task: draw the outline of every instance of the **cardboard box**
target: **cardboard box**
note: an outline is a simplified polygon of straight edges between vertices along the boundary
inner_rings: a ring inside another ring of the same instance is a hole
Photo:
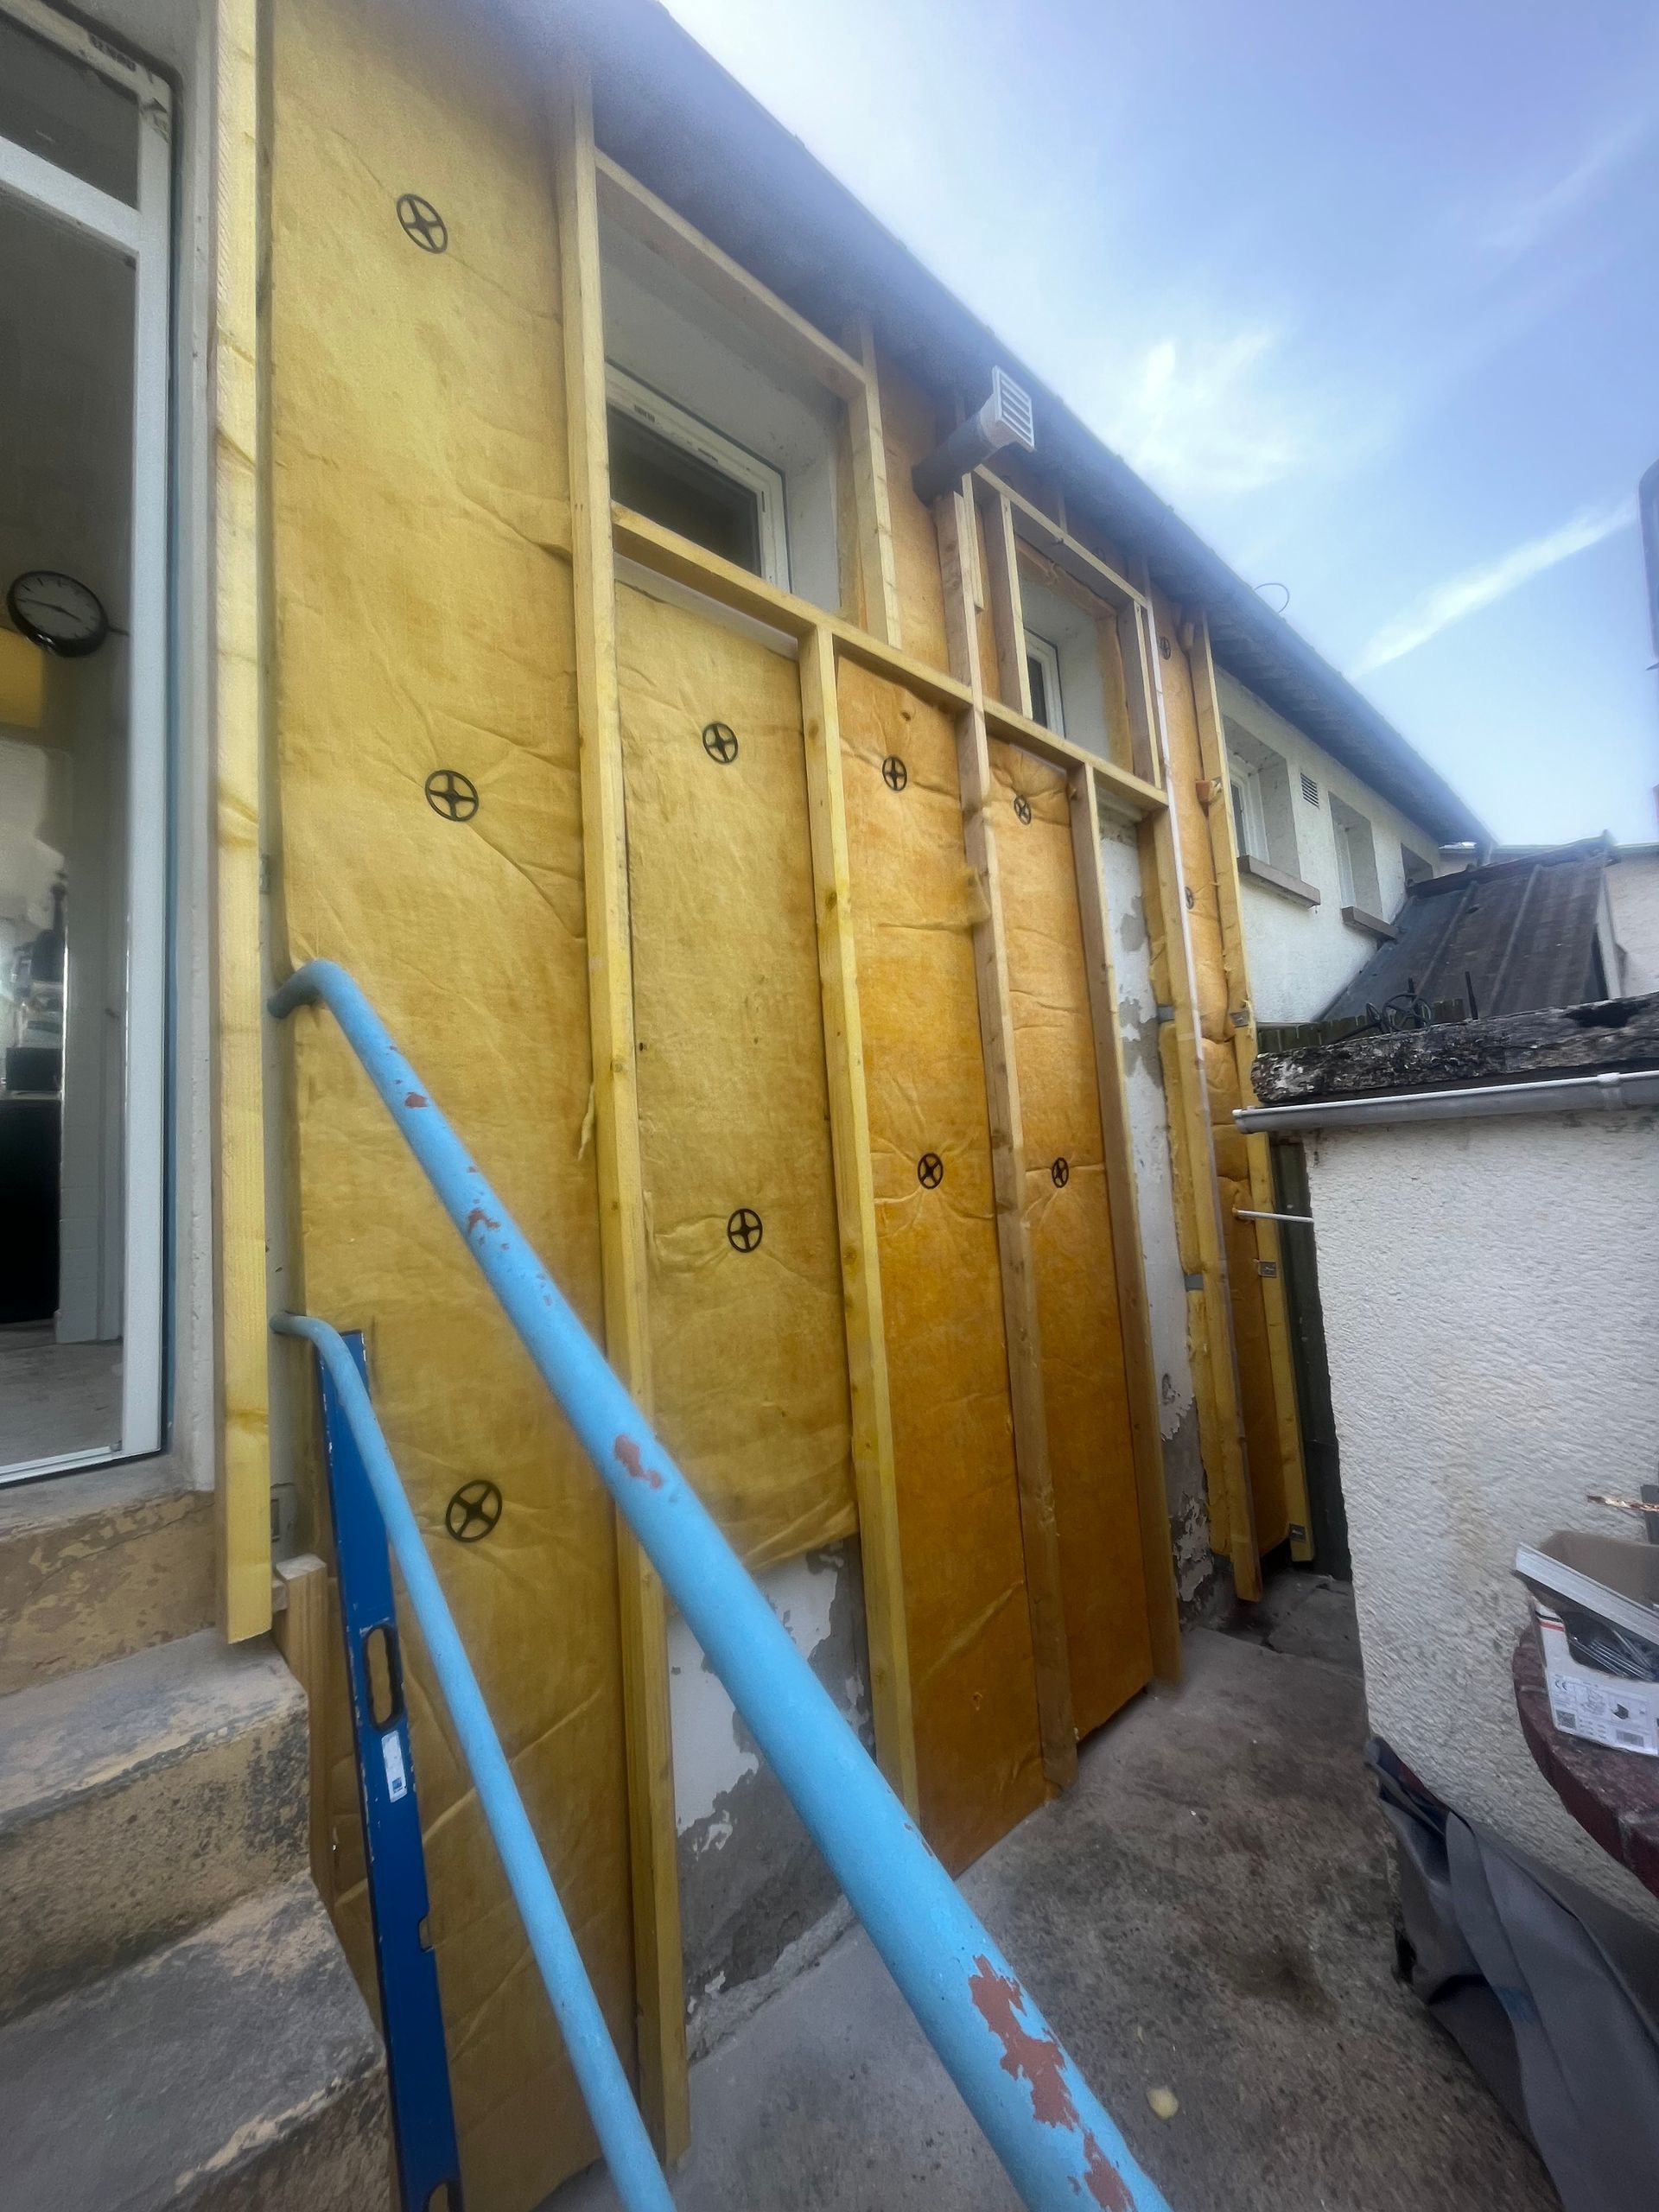
[[[1535,1599],[1543,1660],[1544,1675],[1553,1721],[1561,1732],[1610,1748],[1659,1758],[1659,1684],[1630,1681],[1582,1664],[1572,1656],[1562,1618]]]

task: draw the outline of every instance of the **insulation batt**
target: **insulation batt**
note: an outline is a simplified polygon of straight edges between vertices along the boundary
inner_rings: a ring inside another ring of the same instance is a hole
[[[352,969],[590,1328],[601,1325],[594,1163],[580,1144],[591,1080],[572,627],[556,245],[546,140],[531,79],[493,17],[426,0],[286,0],[271,12],[270,373],[276,739],[283,852],[277,959],[331,956]],[[365,1329],[377,1406],[619,2047],[632,2060],[633,1992],[615,1558],[609,1501],[353,1058],[325,1016],[308,1012],[288,1025],[298,1154],[287,1180],[298,1210],[283,1295],[343,1328]],[[407,1686],[466,2192],[473,2212],[524,2212],[594,2152],[592,2136],[517,1914],[418,1647],[407,1649]],[[365,1989],[374,1986],[344,1681],[332,1699],[330,1804],[343,1936]],[[499,1484],[505,1508],[492,1535],[463,1546],[443,1534],[449,1497],[479,1475]],[[448,821],[426,804],[424,779],[441,767],[470,777],[481,801],[470,821]],[[399,226],[396,202],[408,190],[429,200],[448,226],[446,252],[425,252]],[[310,1370],[289,1352],[282,1380],[309,1407]]]

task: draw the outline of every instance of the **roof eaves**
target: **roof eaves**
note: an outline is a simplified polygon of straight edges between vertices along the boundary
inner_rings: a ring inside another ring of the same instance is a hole
[[[1207,612],[1217,660],[1258,696],[1441,842],[1491,842],[1482,821],[1389,721],[1274,611],[1036,375],[841,183],[816,156],[652,0],[571,0],[557,11],[594,60],[596,130],[612,154],[819,327],[839,336],[858,306],[874,307],[885,341],[928,383],[976,388],[1000,363],[1032,391],[1040,450],[1085,490],[1107,531],[1130,540],[1170,598]],[[550,11],[518,0],[545,25]]]

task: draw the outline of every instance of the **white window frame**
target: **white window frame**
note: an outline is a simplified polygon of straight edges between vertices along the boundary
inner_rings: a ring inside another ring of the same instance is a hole
[[[779,471],[614,363],[607,362],[607,399],[611,406],[637,420],[753,494],[756,501],[762,579],[783,591],[791,589],[784,476]]]
[[[1027,658],[1036,660],[1043,671],[1046,697],[1052,718],[1044,724],[1054,735],[1065,737],[1064,697],[1060,677],[1060,660],[1058,647],[1027,627],[1023,634]]]
[[[166,81],[35,0],[0,0],[0,10],[134,96],[138,150],[136,207],[86,183],[15,142],[0,137],[0,196],[14,197],[134,261],[133,452],[129,639],[127,985],[124,1081],[124,1251],[121,1434],[113,1445],[0,1468],[0,1483],[158,1452],[162,1442],[163,1318],[168,1304],[164,1256],[168,842],[169,354],[172,97]]]
[[[1363,899],[1359,895],[1355,876],[1353,840],[1362,835],[1368,841],[1370,877],[1380,884],[1380,871],[1377,864],[1375,823],[1367,817],[1332,793],[1330,811],[1335,836],[1340,905],[1369,913],[1378,901]]]
[[[1233,755],[1228,759],[1229,803],[1233,811],[1235,836],[1242,855],[1265,864],[1271,864],[1258,769]]]

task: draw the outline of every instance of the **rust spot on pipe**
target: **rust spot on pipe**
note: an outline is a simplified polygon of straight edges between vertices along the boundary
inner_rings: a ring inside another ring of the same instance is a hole
[[[1134,2212],[1132,2201],[1124,2180],[1106,2158],[1092,2133],[1084,2132],[1085,2178],[1091,2196],[1104,2212]]]
[[[407,1109],[423,1109],[428,1103],[426,1097],[416,1090],[410,1090],[405,1096],[404,1104]]]
[[[625,1434],[619,1434],[613,1445],[614,1456],[628,1475],[637,1480],[644,1480],[653,1491],[663,1488],[663,1478],[659,1472],[645,1465],[637,1445]]]
[[[474,1206],[467,1217],[466,1233],[469,1237],[480,1224],[487,1230],[494,1230],[499,1228],[499,1221],[487,1216],[481,1207]]]
[[[1076,2107],[1065,2078],[1065,2056],[1056,2037],[1032,2036],[1018,2017],[1027,2002],[1022,1988],[1012,1976],[997,1972],[984,1955],[978,1955],[969,1986],[974,2005],[1002,2046],[1001,2068],[1017,2080],[1023,2077],[1031,2083],[1034,2119],[1044,2123],[1076,2129],[1079,2123]],[[1107,2158],[1091,2131],[1084,2131],[1084,2178],[1090,2196],[1103,2212],[1133,2212],[1133,2202],[1124,2180]]]

